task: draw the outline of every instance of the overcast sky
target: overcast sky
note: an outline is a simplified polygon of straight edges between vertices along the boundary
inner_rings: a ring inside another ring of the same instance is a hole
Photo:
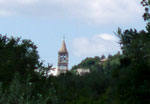
[[[140,4],[140,0],[0,0],[0,34],[6,34],[9,36],[14,36],[30,39],[38,46],[38,49],[41,60],[45,60],[47,62],[51,63],[55,66],[57,66],[58,51],[61,45],[64,33],[66,38],[66,43],[69,53],[70,59],[69,64],[70,69],[71,66],[77,64],[86,57],[100,56],[103,54],[105,55],[118,53],[116,52],[120,50],[120,47],[117,42],[119,41],[114,34],[118,27],[121,27],[122,29],[135,28],[139,30],[143,29],[145,27],[145,23],[143,22],[142,15],[144,12],[142,7]]]

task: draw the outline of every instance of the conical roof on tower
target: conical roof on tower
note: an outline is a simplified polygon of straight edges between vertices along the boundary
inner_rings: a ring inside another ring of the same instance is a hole
[[[63,39],[62,45],[59,51],[59,53],[68,53],[65,42]]]

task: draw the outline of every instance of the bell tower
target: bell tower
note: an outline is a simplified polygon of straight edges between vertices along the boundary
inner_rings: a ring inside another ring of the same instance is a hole
[[[58,70],[60,74],[62,73],[66,73],[68,70],[68,64],[69,54],[66,47],[65,40],[63,40],[62,45],[59,51],[58,52]]]

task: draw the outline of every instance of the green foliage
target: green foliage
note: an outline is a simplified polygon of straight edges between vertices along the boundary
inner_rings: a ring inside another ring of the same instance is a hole
[[[147,31],[142,30],[142,31],[137,32],[137,31],[132,29],[121,32],[121,30],[119,27],[117,34],[117,35],[120,39],[121,48],[122,48],[123,55],[120,60],[120,67],[119,65],[118,69],[113,69],[112,73],[111,71],[112,77],[111,82],[109,88],[110,89],[107,94],[108,98],[112,98],[108,100],[109,103],[116,104],[150,104],[150,98],[149,100],[150,92],[150,80],[149,82],[150,76],[149,78],[150,70],[150,64],[149,66],[150,60],[150,55],[149,57],[150,49],[150,36],[148,28],[149,23],[148,25],[147,23]],[[147,8],[146,10],[147,16],[144,16],[144,19],[149,22],[149,16]],[[149,1],[147,0],[143,0],[143,3],[148,3],[144,6],[148,6],[149,8]]]
[[[21,76],[18,74],[17,73],[15,77],[12,81],[9,87],[8,88],[8,89],[3,90],[2,88],[2,84],[1,82],[0,91],[0,103],[3,104],[48,104],[46,103],[50,100],[52,89],[47,89],[47,90],[49,94],[45,95],[44,95],[40,93],[38,93],[34,94],[35,86],[36,85],[32,82],[30,82],[31,78],[32,77],[27,77],[27,79],[21,80]]]
[[[138,33],[135,29],[134,32],[131,28],[130,30],[126,30],[124,33],[118,34],[121,40],[120,43],[122,46],[123,53],[126,57],[130,58],[132,62],[139,63],[139,64],[145,62],[149,62],[150,55],[149,57],[150,49],[149,51],[150,45],[150,34],[147,32],[146,32],[143,30],[139,32]]]
[[[147,21],[147,25],[146,28],[149,33],[150,33],[150,10],[149,12],[150,6],[150,0],[142,0],[141,4],[145,7],[145,13],[143,15],[144,20]]]
[[[72,104],[77,103],[82,104],[86,102],[87,103],[92,103],[99,99],[103,93],[104,93],[107,88],[109,83],[109,79],[108,78],[104,73],[100,72],[92,72],[92,73],[84,75],[85,76],[71,75],[67,75],[69,74],[59,76],[57,77],[52,77],[51,80],[55,89],[56,89],[56,95],[59,102],[59,104]]]
[[[0,103],[3,104],[36,104],[34,103],[41,104],[47,104],[46,102],[51,101],[49,102],[57,104],[56,103],[56,98],[53,91],[55,91],[52,86],[50,82],[43,76],[46,71],[49,68],[44,67],[42,62],[39,62],[39,56],[37,50],[37,48],[32,41],[28,40],[21,40],[21,38],[17,38],[4,36],[0,35],[0,79],[1,85],[0,90],[1,94]],[[39,69],[39,72],[36,72],[35,69]],[[18,73],[16,76],[14,74]],[[53,93],[53,96],[49,96],[52,95]]]
[[[28,73],[33,74],[35,75],[32,75],[36,77],[34,70],[40,67],[39,56],[37,52],[37,47],[29,40],[21,40],[21,38],[17,38],[4,36],[0,35],[0,81],[4,82],[4,84],[8,84],[12,79],[14,77],[14,73],[18,72],[19,73],[24,77],[27,76]]]
[[[120,65],[120,58],[123,56],[119,54],[116,54],[116,55],[109,57],[107,61],[102,63],[102,69],[106,72],[110,71],[116,68]]]
[[[71,70],[75,70],[79,68],[88,69],[90,69],[92,71],[96,71],[101,69],[100,62],[100,60],[101,58],[97,56],[93,58],[87,58],[83,60],[80,64],[73,66]]]

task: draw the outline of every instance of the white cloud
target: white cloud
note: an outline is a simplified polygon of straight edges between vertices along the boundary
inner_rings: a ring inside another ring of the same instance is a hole
[[[98,35],[98,37],[104,39],[105,40],[116,41],[117,40],[116,37],[115,37],[111,35],[106,33],[107,34],[102,34]]]
[[[39,0],[16,0],[16,3],[24,5],[29,5],[34,4],[39,2]]]
[[[39,0],[0,0],[0,4],[8,5],[12,5],[17,4],[15,5],[24,4],[22,5],[27,4],[33,4],[37,2],[39,2]]]
[[[121,23],[125,23],[133,21],[136,21],[137,18],[141,17],[142,9],[142,8],[140,5],[140,1],[138,0],[0,0],[0,10],[6,10],[10,12],[13,11],[17,13],[19,14],[17,15],[35,16],[36,18],[42,16],[50,18],[50,17],[53,18],[57,17],[58,18],[70,18],[81,19],[87,22],[92,23],[100,24]]]
[[[14,13],[15,12],[4,10],[0,10],[0,16],[6,17],[7,16],[13,15]]]
[[[120,47],[118,43],[116,42],[120,41],[114,36],[110,34],[98,34],[100,35],[95,35],[91,38],[81,37],[74,39],[72,44],[74,55],[81,57],[81,56],[85,56],[87,57],[99,55],[105,54],[109,55],[107,54],[113,54],[117,52],[118,51],[120,51]]]

